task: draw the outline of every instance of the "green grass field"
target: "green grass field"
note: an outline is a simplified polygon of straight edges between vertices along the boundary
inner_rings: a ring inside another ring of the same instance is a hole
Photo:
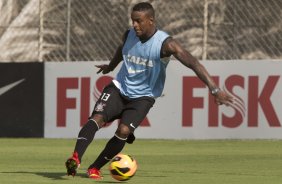
[[[282,141],[260,140],[229,140],[187,141],[155,140],[136,140],[133,145],[126,145],[123,153],[130,154],[136,158],[139,167],[135,176],[130,180],[123,183],[146,184],[239,184],[282,184]],[[76,177],[66,176],[64,162],[70,156],[76,140],[64,139],[8,139],[0,138],[0,184],[17,184],[21,183],[34,184],[74,184],[107,183],[121,183],[112,179],[107,169],[108,165],[102,170],[104,177],[103,181],[95,181],[88,178],[85,173],[88,166],[94,160],[105,144],[107,140],[95,140],[88,149],[83,159],[83,162]]]

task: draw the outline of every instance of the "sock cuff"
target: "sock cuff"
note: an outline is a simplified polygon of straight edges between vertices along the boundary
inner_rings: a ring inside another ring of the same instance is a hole
[[[126,138],[122,138],[118,136],[115,134],[114,136],[119,139],[123,141],[126,141],[128,139]]]
[[[89,119],[89,121],[93,121],[96,125],[97,126],[97,130],[101,129],[100,128],[97,122],[93,119]]]

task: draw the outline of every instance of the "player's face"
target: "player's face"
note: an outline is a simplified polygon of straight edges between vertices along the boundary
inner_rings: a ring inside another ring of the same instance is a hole
[[[146,13],[148,12],[140,11],[133,11],[131,15],[132,24],[137,36],[140,38],[147,38],[151,36],[151,34],[153,34],[155,29],[154,25],[153,18]]]

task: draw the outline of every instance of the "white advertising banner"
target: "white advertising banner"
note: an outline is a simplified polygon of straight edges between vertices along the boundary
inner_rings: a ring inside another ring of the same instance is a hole
[[[186,139],[282,139],[282,78],[280,77],[282,72],[282,61],[265,61],[261,60],[253,61],[203,61],[201,62],[207,69],[221,88],[234,96],[236,102],[232,107],[218,106],[213,102],[214,98],[209,93],[208,89],[197,77],[193,71],[185,67],[176,60],[172,60],[168,66],[167,71],[167,78],[165,88],[162,96],[156,100],[156,102],[139,128],[135,130],[135,135],[139,138]],[[88,117],[91,113],[96,101],[105,85],[114,78],[118,69],[108,75],[96,74],[97,70],[96,65],[102,62],[49,62],[45,64],[45,122],[44,137],[51,138],[76,138],[82,125],[86,122]],[[96,138],[108,138],[113,136],[118,122],[116,121],[100,130],[96,134]]]

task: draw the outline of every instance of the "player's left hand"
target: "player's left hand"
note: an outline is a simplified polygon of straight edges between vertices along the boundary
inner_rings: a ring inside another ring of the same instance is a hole
[[[95,68],[96,66],[99,70],[98,69],[97,74],[101,73],[102,72],[104,74],[106,74],[110,72],[112,70],[109,70],[109,65],[105,64],[101,64],[103,65],[95,65]]]
[[[229,106],[233,104],[234,102],[234,98],[225,92],[226,91],[220,90],[219,92],[214,95],[215,99],[215,103],[218,105],[222,105],[223,104],[227,106]]]

